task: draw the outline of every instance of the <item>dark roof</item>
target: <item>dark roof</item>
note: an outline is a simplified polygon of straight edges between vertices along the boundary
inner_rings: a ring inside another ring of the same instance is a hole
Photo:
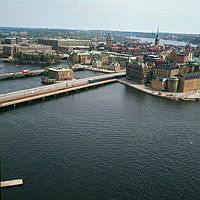
[[[177,77],[182,77],[186,79],[200,78],[200,72],[191,72],[193,73],[179,74],[178,73]]]
[[[166,64],[162,65],[157,65],[152,68],[156,68],[167,69],[171,70],[174,69],[179,69],[179,67],[177,66]]]

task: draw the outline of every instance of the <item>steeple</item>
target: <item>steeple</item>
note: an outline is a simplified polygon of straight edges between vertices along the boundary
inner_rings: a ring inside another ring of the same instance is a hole
[[[159,28],[158,26],[157,33],[155,40],[155,44],[156,46],[159,45]]]
[[[110,33],[108,33],[107,38],[107,47],[110,48],[112,44],[112,39]]]

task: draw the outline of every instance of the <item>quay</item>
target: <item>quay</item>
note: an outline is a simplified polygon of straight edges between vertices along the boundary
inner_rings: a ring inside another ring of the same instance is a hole
[[[66,93],[74,91],[77,91],[85,88],[89,88],[114,82],[117,82],[117,78],[121,78],[125,76],[125,72],[121,73],[116,73],[97,76],[81,79],[69,81],[64,81],[60,83],[45,86],[34,88],[8,93],[2,94],[0,96],[0,108],[1,108],[13,105],[14,106],[17,104],[25,102],[29,102],[33,100],[40,99],[44,99],[45,97],[54,96],[58,94]]]
[[[119,84],[120,83],[136,89],[138,90],[154,96],[155,96],[172,100],[179,101],[199,101],[200,99],[200,91],[190,92],[180,93],[167,92],[155,90],[144,85],[137,83],[134,82],[125,78],[126,79],[118,79]]]
[[[1,188],[6,187],[15,186],[19,185],[23,185],[23,180],[21,179],[14,179],[16,180],[2,181],[0,182],[0,186]]]
[[[12,79],[21,77],[30,76],[39,75],[43,73],[45,71],[42,69],[40,70],[31,70],[33,71],[28,70],[24,70],[20,72],[11,72],[3,74],[0,74],[0,80],[5,79],[12,78],[14,78]]]

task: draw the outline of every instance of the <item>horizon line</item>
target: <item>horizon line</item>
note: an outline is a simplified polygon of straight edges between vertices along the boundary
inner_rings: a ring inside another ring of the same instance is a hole
[[[15,28],[32,29],[46,29],[63,30],[74,30],[91,31],[104,31],[121,32],[138,33],[155,33],[152,31],[136,31],[126,30],[110,29],[100,29],[96,28],[94,29],[78,28],[64,28],[42,27],[31,27],[15,26],[0,26],[0,28]],[[161,34],[164,33],[174,34],[191,35],[200,35],[200,33],[191,33],[175,32],[163,31],[165,32],[160,32]]]

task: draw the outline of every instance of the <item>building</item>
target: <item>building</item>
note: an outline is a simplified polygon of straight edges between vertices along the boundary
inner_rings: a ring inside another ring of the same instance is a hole
[[[141,61],[137,62],[136,60],[135,62],[133,62],[128,66],[126,68],[126,75],[127,79],[130,79],[136,82],[138,82],[142,84],[144,84],[150,81],[151,80],[152,72],[152,67],[147,64],[148,63],[144,63]]]
[[[110,33],[108,33],[106,41],[107,43],[107,48],[111,48],[112,44],[112,39]]]
[[[166,78],[160,77],[153,77],[151,84],[151,87],[154,89],[162,91],[177,92],[178,88],[179,80],[177,77]]]
[[[20,31],[22,32],[19,32],[19,36],[23,37],[27,37],[28,36],[28,32],[24,31]]]
[[[59,81],[72,80],[74,76],[73,70],[68,68],[49,68],[48,71],[48,78],[51,79],[56,79],[54,80]]]
[[[86,52],[82,52],[84,53],[78,53],[79,58],[79,62],[82,64],[91,64],[91,57],[90,53]]]
[[[192,57],[192,53],[187,51],[183,52],[180,52],[172,51],[171,56],[171,61],[175,63],[185,63],[189,61]]]
[[[129,60],[131,56],[126,54],[116,54],[114,55],[110,55],[109,57],[109,61],[110,65],[112,63],[119,63],[122,69],[127,67],[129,63]]]
[[[200,90],[200,72],[191,72],[193,73],[180,74],[176,76],[180,79],[179,80],[178,91],[181,92],[186,92]]]
[[[168,79],[167,78],[159,77],[155,77],[152,79],[151,86],[152,88],[157,90],[164,91],[165,91],[167,87],[167,83]]]
[[[171,77],[168,79],[167,90],[170,92],[177,92],[178,88],[179,80],[177,77]]]
[[[102,66],[102,61],[100,60],[94,60],[92,63],[92,67],[97,68],[101,68]]]
[[[14,44],[16,45],[4,45],[3,48],[3,52],[5,55],[12,56],[19,53],[28,54],[40,53],[49,54],[53,53],[52,48],[53,47],[45,45],[31,44],[24,44],[20,45],[16,44],[18,45]]]
[[[83,40],[67,39],[38,39],[38,43],[40,44],[53,46],[52,47],[53,49],[57,49],[59,47],[69,47],[70,45],[71,49],[73,47],[79,46],[79,47],[81,46],[88,47],[88,49],[91,42],[90,40]]]
[[[120,71],[120,64],[118,63],[111,63],[111,65],[109,66],[111,66],[110,70],[117,72]]]
[[[16,38],[5,38],[4,43],[4,44],[8,44],[12,45],[16,44]]]
[[[152,72],[153,73],[153,77],[159,77],[168,78],[176,76],[179,72],[179,67],[174,65],[168,64],[164,64],[162,65],[157,65],[153,67]]]
[[[19,44],[26,44],[27,43],[27,39],[26,38],[16,37],[16,43]]]

